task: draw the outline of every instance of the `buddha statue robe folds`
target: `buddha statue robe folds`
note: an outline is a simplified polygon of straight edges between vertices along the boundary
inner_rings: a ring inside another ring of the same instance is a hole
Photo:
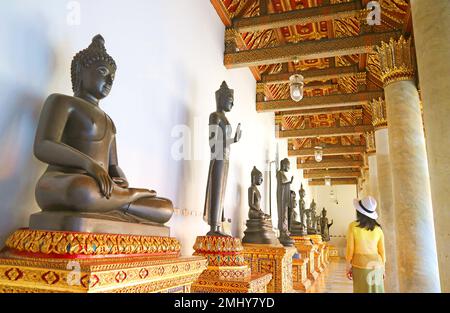
[[[108,228],[108,221],[122,222],[160,226],[168,221],[173,213],[172,201],[157,196],[155,191],[142,188],[130,188],[126,177],[118,164],[116,144],[116,128],[112,120],[99,106],[99,102],[109,94],[113,84],[116,70],[115,61],[107,54],[102,36],[96,35],[88,48],[79,52],[73,59],[71,72],[74,96],[55,94],[50,95],[43,106],[35,138],[34,151],[36,158],[49,165],[39,180],[36,187],[36,200],[43,212],[31,216],[30,227],[36,229],[115,232],[129,232],[123,224]],[[169,235],[155,230],[150,232],[153,235]],[[92,219],[84,222],[76,217]]]

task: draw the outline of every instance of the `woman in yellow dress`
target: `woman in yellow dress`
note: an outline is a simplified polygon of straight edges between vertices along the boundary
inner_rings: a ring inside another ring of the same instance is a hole
[[[385,257],[384,236],[381,226],[376,220],[378,217],[376,210],[377,202],[373,197],[369,196],[360,200],[354,199],[354,206],[357,212],[357,220],[351,223],[348,228],[347,239],[346,260],[348,264],[347,267],[347,277],[353,281],[353,293],[384,293],[384,270],[386,261]]]

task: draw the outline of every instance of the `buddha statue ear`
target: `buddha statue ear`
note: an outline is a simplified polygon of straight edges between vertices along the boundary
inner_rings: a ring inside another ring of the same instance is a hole
[[[73,65],[75,65],[73,76],[72,87],[73,90],[75,95],[80,93],[82,87],[81,70],[81,64],[78,62],[77,62]]]

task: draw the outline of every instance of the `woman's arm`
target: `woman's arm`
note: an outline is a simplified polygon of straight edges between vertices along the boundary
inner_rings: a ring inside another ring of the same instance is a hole
[[[377,244],[377,246],[378,254],[380,255],[384,265],[386,263],[385,248],[384,239],[384,235],[382,231],[383,230],[380,230],[381,234],[380,238]]]
[[[353,258],[354,250],[354,241],[353,228],[351,224],[350,224],[348,229],[347,236],[346,256],[347,268],[347,277],[352,280],[352,265],[351,263]]]

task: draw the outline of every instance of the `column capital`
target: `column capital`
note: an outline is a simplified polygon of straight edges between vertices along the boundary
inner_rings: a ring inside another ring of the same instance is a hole
[[[372,120],[373,126],[377,129],[386,128],[387,126],[387,121],[386,104],[385,100],[380,97],[381,98],[370,100],[370,105],[372,113]]]
[[[382,42],[380,46],[377,47],[377,51],[380,57],[381,69],[381,77],[385,88],[389,84],[399,81],[410,80],[414,80],[415,72],[413,58],[411,51],[411,38],[406,39],[402,36],[397,41],[392,37],[388,43]]]

